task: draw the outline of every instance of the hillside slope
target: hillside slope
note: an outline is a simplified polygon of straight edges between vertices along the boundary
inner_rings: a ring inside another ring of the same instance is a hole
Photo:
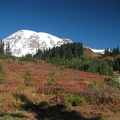
[[[9,119],[10,120],[36,120],[44,118],[45,119],[53,119],[74,120],[72,119],[85,120],[93,119],[100,120],[111,120],[108,118],[112,118],[116,120],[119,120],[119,113],[116,112],[120,109],[119,99],[119,93],[118,89],[113,89],[110,87],[102,87],[102,89],[99,89],[99,85],[105,84],[105,76],[103,75],[96,74],[70,69],[65,68],[59,65],[59,67],[41,60],[36,62],[21,61],[18,59],[3,59],[5,60],[0,59],[0,73],[1,71],[0,78],[0,119],[3,120]],[[90,89],[88,87],[94,84],[97,88]],[[101,115],[104,115],[106,119],[101,119]],[[115,113],[113,112],[111,113],[114,109]]]
[[[94,57],[92,58],[96,57],[97,57],[97,58],[101,56],[101,54],[96,53],[89,49],[85,48],[84,49],[84,55],[83,53],[84,56],[89,58],[90,56],[91,58]]]
[[[43,61],[38,61],[37,63],[33,62],[26,62],[22,61],[22,62],[11,60],[2,60],[0,61],[3,67],[6,74],[0,74],[2,80],[3,78],[5,82],[5,83],[0,85],[1,90],[3,87],[7,90],[8,89],[9,91],[9,87],[13,89],[18,89],[16,88],[21,87],[22,83],[24,85],[23,79],[24,73],[25,75],[27,71],[29,71],[31,75],[31,79],[30,84],[34,84],[36,87],[37,88],[41,87],[45,87],[47,86],[46,83],[49,82],[50,79],[52,79],[53,79],[53,83],[57,84],[63,89],[66,91],[73,92],[81,92],[85,89],[87,89],[88,84],[89,84],[95,80],[102,82],[104,81],[104,76],[96,74],[86,72],[82,71],[78,71],[76,70],[58,67],[55,66],[51,64],[49,64]],[[52,75],[52,78],[51,77],[51,72],[54,72],[54,75]],[[7,88],[5,87],[8,86]],[[70,87],[71,86],[73,87]]]

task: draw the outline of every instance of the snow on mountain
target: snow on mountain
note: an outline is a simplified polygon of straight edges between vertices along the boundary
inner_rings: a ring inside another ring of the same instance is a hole
[[[54,47],[59,46],[63,44],[70,43],[73,41],[69,39],[62,39],[47,33],[42,32],[38,32],[27,30],[21,30],[19,31],[18,31],[14,33],[8,37],[3,40],[5,45],[5,48],[3,49],[6,49],[6,47],[9,43],[11,51],[11,52],[13,56],[19,57],[24,56],[29,53],[30,54],[34,55],[38,49],[44,50]]]
[[[94,52],[100,54],[104,54],[105,50],[103,49],[98,49],[100,50],[96,49],[90,49]]]
[[[88,47],[85,46],[83,47],[89,49],[95,53],[102,54],[104,54],[105,50],[106,49],[95,49]]]

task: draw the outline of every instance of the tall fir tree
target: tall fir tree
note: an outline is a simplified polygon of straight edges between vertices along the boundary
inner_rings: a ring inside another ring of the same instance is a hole
[[[3,55],[4,53],[4,44],[3,40],[0,40],[0,54]]]
[[[6,45],[6,53],[7,55],[11,55],[11,51],[10,44],[9,41]]]

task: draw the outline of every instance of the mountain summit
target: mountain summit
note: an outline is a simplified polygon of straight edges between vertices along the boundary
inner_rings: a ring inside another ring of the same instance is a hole
[[[24,56],[29,53],[30,54],[34,55],[38,49],[44,50],[58,46],[63,45],[61,44],[71,43],[72,41],[72,40],[64,38],[59,38],[50,34],[42,32],[38,32],[27,30],[22,30],[18,31],[14,33],[8,37],[3,40],[5,45],[5,50],[8,43],[10,46],[11,52],[13,56],[19,57]]]

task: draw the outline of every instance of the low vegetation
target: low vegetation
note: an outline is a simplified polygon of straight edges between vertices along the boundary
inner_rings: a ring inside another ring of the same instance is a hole
[[[2,60],[1,59],[1,63],[4,68],[5,74],[0,74],[1,79],[0,80],[0,94],[1,92],[0,101],[0,119],[3,120],[7,119],[12,120],[23,120],[21,119],[28,120],[26,119],[33,120],[41,119],[48,120],[57,120],[80,119],[78,120],[85,119],[90,119],[103,120],[110,117],[114,118],[119,119],[120,97],[119,98],[120,91],[119,84],[116,80],[111,77],[104,76],[76,70],[68,69],[59,67],[49,63],[45,63],[44,61],[39,61],[35,62],[31,61],[24,61],[20,64],[18,59],[14,60],[10,59]]]
[[[5,74],[4,68],[3,67],[1,63],[0,64],[0,74]]]
[[[28,86],[31,80],[31,72],[30,71],[26,71],[24,75],[23,76],[24,82],[26,86]]]

